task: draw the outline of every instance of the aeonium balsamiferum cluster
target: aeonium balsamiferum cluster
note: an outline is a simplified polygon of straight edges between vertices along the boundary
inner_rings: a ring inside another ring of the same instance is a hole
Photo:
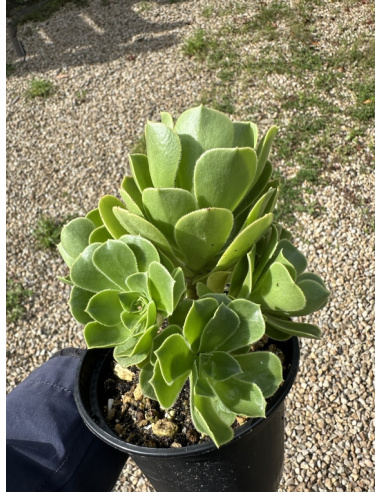
[[[88,348],[114,347],[114,358],[123,368],[135,365],[140,369],[140,383],[144,395],[159,402],[166,410],[173,405],[187,380],[190,384],[190,405],[193,424],[200,433],[209,435],[218,447],[233,438],[232,424],[238,416],[265,417],[266,399],[276,392],[283,379],[281,362],[275,354],[268,351],[252,351],[253,344],[265,334],[275,340],[286,340],[292,336],[320,338],[320,329],[313,324],[292,320],[316,311],[326,304],[329,293],[320,277],[307,271],[306,257],[292,244],[290,233],[274,220],[273,212],[279,192],[279,181],[272,179],[273,166],[268,159],[277,128],[272,126],[259,142],[257,126],[249,122],[233,122],[222,113],[201,105],[181,113],[175,124],[168,113],[161,113],[161,122],[148,122],[145,131],[147,154],[131,154],[129,159],[132,176],[125,177],[120,189],[121,200],[109,195],[101,198],[97,207],[84,217],[72,220],[63,228],[59,250],[71,272],[64,280],[71,285],[70,308],[75,319],[85,325],[84,334]]]

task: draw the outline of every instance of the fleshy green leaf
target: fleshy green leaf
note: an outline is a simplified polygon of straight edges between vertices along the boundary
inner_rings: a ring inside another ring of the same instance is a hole
[[[257,145],[258,131],[257,125],[250,122],[233,122],[234,132],[234,139],[232,147],[250,147],[255,149],[256,145]]]
[[[178,220],[183,216],[197,209],[195,198],[190,192],[177,188],[147,188],[143,193],[142,197],[145,210],[147,216],[150,220],[165,236],[169,241],[174,242],[174,228]]]
[[[143,294],[148,298],[150,298],[150,293],[148,283],[148,276],[147,272],[139,272],[131,275],[127,278],[126,284],[129,289],[134,292],[139,292]]]
[[[236,336],[237,332],[236,331],[240,323],[240,319],[237,314],[230,309],[224,304],[220,304],[213,317],[207,324],[202,333],[200,343],[199,352],[211,352],[219,349],[232,335]]]
[[[148,398],[155,400],[156,400],[156,395],[154,390],[150,382],[151,378],[153,377],[154,367],[152,364],[146,364],[141,370],[139,378],[139,380],[143,394]]]
[[[189,109],[180,115],[175,125],[175,130],[180,137],[182,149],[182,154],[178,173],[179,183],[182,188],[192,191],[194,168],[197,160],[205,151],[216,148],[231,148],[233,143],[234,135],[234,129],[233,124],[227,116],[220,112],[201,105],[197,107]]]
[[[188,298],[184,298],[178,305],[171,316],[169,316],[168,320],[170,324],[174,324],[176,325],[183,326],[186,317],[193,303],[194,302],[190,299]]]
[[[169,127],[162,123],[158,123],[148,122],[145,131],[149,169],[153,184],[156,188],[161,187],[165,188],[174,186],[181,155],[181,144],[179,136]]]
[[[176,307],[186,291],[186,288],[184,275],[182,269],[179,267],[173,271],[172,274],[173,280],[174,278],[175,283],[173,291],[173,304],[174,308]]]
[[[230,233],[233,223],[233,217],[230,211],[226,209],[213,208],[195,211],[181,218],[177,223],[175,227],[175,237],[178,247],[184,255],[187,266],[194,271],[201,271],[204,266],[217,254],[225,243]]]
[[[122,343],[125,341],[129,334],[129,331],[124,327],[122,323],[118,325],[110,327],[106,326],[94,321],[87,324],[84,329],[84,335],[86,343],[89,349],[94,348],[100,348],[113,347]]]
[[[321,331],[319,327],[315,325],[307,323],[300,323],[286,320],[273,316],[266,315],[266,323],[279,330],[289,335],[317,339],[321,339]]]
[[[256,203],[252,209],[249,213],[243,227],[245,228],[258,219],[263,215],[270,200],[276,192],[276,189],[270,188]]]
[[[129,212],[141,217],[145,217],[141,209],[128,193],[122,187],[119,191],[119,192],[123,200],[126,205],[126,207]]]
[[[105,225],[111,235],[116,239],[128,232],[120,223],[115,216],[113,212],[113,207],[118,207],[125,208],[124,204],[118,199],[115,197],[110,195],[106,195],[101,198],[98,206],[100,214]]]
[[[274,258],[276,258],[278,254],[282,251],[284,257],[292,264],[296,271],[297,276],[303,273],[307,266],[307,261],[305,257],[290,241],[284,239],[279,241],[276,250],[274,254]]]
[[[259,351],[235,356],[235,360],[239,363],[242,373],[235,377],[240,380],[256,384],[261,390],[265,398],[272,396],[278,388],[283,379],[282,372],[282,365],[279,358],[273,353],[265,351],[261,352]]]
[[[210,436],[218,448],[219,447],[232,439],[234,435],[233,429],[231,427],[231,413],[222,410],[218,404],[218,399],[201,396],[194,394],[193,397],[191,406],[192,414],[192,420],[197,430]]]
[[[258,159],[257,171],[254,180],[255,183],[259,178],[266,163],[268,159],[273,141],[278,131],[278,127],[272,126],[268,131],[266,135],[262,138],[258,145],[257,151]]]
[[[264,417],[265,415],[266,402],[260,389],[256,384],[246,382],[234,377],[233,377],[225,381],[215,382],[213,381],[212,386],[216,395],[227,409],[239,415],[255,418],[258,417]]]
[[[134,204],[137,206],[140,212],[143,208],[141,193],[133,177],[131,176],[126,176],[123,180],[120,192],[123,199],[126,203],[127,207]],[[137,213],[132,210],[128,210],[132,213]],[[127,200],[125,200],[125,196],[127,193]],[[126,193],[122,194],[122,192],[123,191]],[[136,214],[139,215],[141,214]]]
[[[117,240],[109,240],[106,242],[99,246],[93,253],[93,263],[101,273],[115,284],[118,285],[121,290],[126,290],[126,286],[125,281],[130,275],[138,271],[136,259],[132,251],[123,241]]]
[[[175,128],[174,127],[174,124],[172,116],[167,112],[162,112],[160,113],[161,117],[161,122],[167,126],[171,129]]]
[[[277,329],[270,325],[266,322],[266,335],[274,340],[279,341],[286,341],[290,339],[292,335],[286,333]]]
[[[98,208],[92,210],[86,214],[86,218],[92,221],[95,227],[96,228],[100,227],[104,225],[99,212]]]
[[[102,245],[99,243],[95,243],[90,245],[89,245],[75,261],[71,268],[71,278],[74,284],[86,290],[93,292],[99,292],[106,289],[115,289],[119,287],[113,282],[106,277],[98,270],[93,262],[93,254],[97,248]]]
[[[273,172],[273,168],[270,162],[267,162],[258,180],[239,205],[234,212],[235,217],[238,218],[242,215],[244,217],[248,209],[253,207],[253,206],[260,198],[264,193],[266,193],[271,186],[269,183]],[[241,226],[244,220],[240,222]]]
[[[61,232],[61,242],[58,247],[60,252],[68,266],[71,267],[76,258],[82,253],[89,243],[89,236],[95,228],[91,220],[82,217],[74,219],[64,226]]]
[[[253,280],[252,278],[253,285],[255,285],[268,263],[270,259],[275,251],[278,241],[278,234],[276,226],[272,223],[271,230],[267,231],[265,235],[257,245],[256,252],[259,256],[259,260],[255,266],[255,269],[253,273]]]
[[[85,312],[87,306],[89,301],[94,294],[94,293],[75,286],[71,290],[70,299],[69,303],[71,312],[75,319],[80,323],[85,324],[89,322],[93,321],[89,314]]]
[[[250,188],[256,169],[256,155],[254,150],[250,148],[237,148],[235,149],[213,149],[208,151],[201,155],[196,164],[194,175],[194,192],[200,208],[214,207],[225,208],[233,211],[237,206]]]
[[[109,239],[113,238],[105,226],[100,226],[92,231],[89,238],[89,244],[96,243],[96,242],[101,243],[105,242]]]
[[[200,354],[200,371],[202,371],[206,374],[211,378],[217,381],[223,381],[229,378],[237,375],[242,372],[241,367],[234,357],[225,352],[221,351],[216,351],[209,354]]]
[[[94,320],[103,325],[108,326],[114,326],[121,323],[120,316],[123,309],[118,296],[119,291],[111,290],[105,290],[96,294],[90,299],[86,311]]]
[[[148,328],[140,337],[136,337],[131,340],[136,342],[133,346],[131,351],[130,343],[128,343],[124,346],[120,345],[114,349],[114,359],[124,367],[129,367],[129,366],[138,364],[147,359],[151,351],[152,347],[152,342],[154,337],[157,332],[157,324]]]
[[[306,279],[301,281],[298,278],[297,285],[302,291],[306,299],[306,303],[305,307],[301,310],[294,313],[293,312],[293,316],[304,316],[312,313],[321,309],[326,303],[328,299],[330,294],[328,290],[319,283],[313,280]]]
[[[126,210],[119,208],[115,208],[114,213],[117,218],[124,227],[127,228],[131,235],[142,236],[152,242],[155,246],[163,251],[169,258],[172,262],[173,256],[171,247],[164,235],[152,224],[143,218],[130,213]]]
[[[207,379],[207,378],[203,377],[199,375],[197,379],[197,381],[194,386],[194,394],[200,396],[215,397],[215,396],[214,392]]]
[[[192,306],[189,310],[184,323],[184,335],[193,352],[197,353],[199,350],[201,335],[205,326],[206,326],[213,316],[218,306],[218,302],[214,299],[201,299],[193,302]]]
[[[196,355],[191,351],[183,337],[178,334],[173,334],[165,340],[158,350],[154,351],[160,364],[161,372],[166,383],[170,385],[177,379],[184,376],[186,373],[187,377],[192,370],[192,366]]]
[[[295,284],[286,267],[280,263],[273,263],[263,276],[249,297],[252,301],[265,306],[266,308],[274,311],[279,310],[279,311],[290,312],[301,310],[305,307],[306,301],[302,290]]]
[[[215,272],[208,275],[207,282],[207,286],[210,291],[214,293],[223,293],[227,284],[228,277],[230,276],[231,272],[227,271],[229,272]]]
[[[144,189],[148,188],[153,186],[149,170],[148,160],[146,155],[140,154],[133,154],[128,156],[131,170],[133,176],[136,184],[142,194]]]
[[[155,302],[157,309],[165,314],[165,316],[172,314],[174,307],[173,291],[174,289],[175,281],[166,269],[158,262],[154,262],[149,266],[148,275],[148,285],[151,297]]]
[[[152,243],[146,239],[139,236],[126,235],[119,237],[119,240],[125,242],[132,251],[136,259],[139,271],[144,272],[148,271],[149,265],[155,261],[160,262],[160,257],[158,252]]]
[[[236,299],[227,306],[239,317],[239,328],[232,337],[227,340],[219,349],[230,352],[237,349],[251,344],[259,340],[265,332],[265,323],[261,311],[260,306],[245,299]]]
[[[232,266],[244,255],[245,255],[262,236],[271,225],[273,218],[273,214],[267,214],[250,225],[241,232],[233,241],[221,257],[216,266],[215,270],[226,270]]]
[[[166,409],[171,407],[176,400],[188,377],[188,373],[185,373],[180,377],[173,381],[171,385],[167,384],[162,374],[160,364],[158,360],[157,360],[154,366],[153,376],[149,382],[154,389],[156,395],[156,399],[160,402],[160,406]]]

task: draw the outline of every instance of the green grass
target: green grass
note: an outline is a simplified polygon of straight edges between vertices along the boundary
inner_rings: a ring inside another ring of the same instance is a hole
[[[55,91],[55,87],[53,83],[45,79],[37,79],[35,78],[30,81],[29,86],[25,93],[25,96],[27,100],[38,98],[48,98],[49,96],[53,95]]]
[[[24,304],[27,299],[32,296],[33,292],[29,289],[25,289],[22,284],[11,279],[7,278],[6,281],[6,322],[14,322],[20,319],[23,315],[25,311],[25,307]]]
[[[36,245],[37,249],[44,249],[55,250],[57,244],[59,243],[61,231],[64,225],[77,216],[69,215],[61,219],[58,219],[44,215],[41,215],[37,221],[35,226],[32,230],[32,235],[36,241]]]
[[[83,89],[79,89],[81,90],[76,91],[75,96],[75,103],[78,105],[83,103],[86,102],[87,98],[87,91]]]
[[[375,81],[372,77],[364,82],[357,82],[351,85],[351,89],[355,95],[356,100],[356,104],[349,110],[349,114],[358,121],[366,123],[366,122],[375,118]]]

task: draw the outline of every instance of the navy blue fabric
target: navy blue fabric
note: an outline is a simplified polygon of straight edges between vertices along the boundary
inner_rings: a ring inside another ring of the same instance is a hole
[[[7,420],[6,424],[7,432],[7,492],[106,492],[111,491],[127,459],[127,455],[111,447],[92,434],[84,424],[77,410],[74,398],[74,383],[80,359],[76,354],[62,354],[52,358],[33,372],[13,390],[6,397]]]

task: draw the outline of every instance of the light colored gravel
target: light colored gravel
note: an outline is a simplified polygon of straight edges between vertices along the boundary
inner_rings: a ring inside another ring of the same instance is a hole
[[[199,100],[201,92],[210,87],[217,77],[209,69],[199,70],[195,60],[182,56],[181,42],[198,27],[220,28],[221,17],[206,18],[202,13],[205,7],[226,8],[226,1],[191,0],[174,3],[163,1],[92,0],[89,7],[81,8],[69,4],[47,21],[19,26],[19,36],[27,51],[26,63],[17,60],[9,42],[7,48],[7,60],[17,68],[7,81],[7,275],[33,291],[25,317],[7,326],[7,388],[8,392],[57,350],[69,346],[84,346],[81,327],[71,317],[67,303],[69,288],[58,281],[57,276],[67,274],[59,254],[36,249],[36,242],[31,233],[41,213],[60,219],[70,214],[83,214],[95,207],[101,194],[118,194],[119,183],[128,171],[127,154],[141,135],[147,119],[158,120],[160,111],[167,110],[176,116]],[[373,128],[369,127],[365,135],[358,138],[358,154],[343,164],[335,154],[323,155],[330,165],[323,175],[314,195],[305,194],[306,200],[317,201],[324,211],[316,217],[296,211],[297,222],[294,228],[297,244],[308,257],[310,269],[323,277],[332,294],[329,305],[310,319],[323,327],[322,341],[302,340],[299,376],[286,402],[286,448],[284,472],[280,492],[374,491],[374,174],[370,165],[373,159],[371,148],[374,138]],[[292,76],[270,75],[264,84],[253,75],[252,84],[242,81],[232,88],[236,110],[233,119],[254,118],[263,133],[274,120],[281,126],[297,116],[291,111],[278,123],[275,108],[283,94],[297,93],[310,83]],[[340,9],[342,2],[330,2],[319,8],[317,26],[322,34],[319,48],[328,54],[344,31],[349,43],[363,31],[372,37],[371,2],[348,2],[349,10]],[[153,491],[133,462],[129,460],[113,492]],[[33,77],[48,79],[56,85],[56,92],[51,98],[26,101],[23,95]],[[350,118],[343,116],[341,129],[332,137],[339,146],[346,145],[346,137],[353,127]],[[327,94],[327,104],[352,105],[353,94]],[[297,169],[274,157],[274,163],[285,175],[292,176]],[[250,5],[245,14],[236,14],[235,23],[241,18],[255,16],[257,7],[247,0],[241,5]],[[81,89],[87,92],[81,104],[75,94]],[[255,103],[255,111],[247,110]]]

